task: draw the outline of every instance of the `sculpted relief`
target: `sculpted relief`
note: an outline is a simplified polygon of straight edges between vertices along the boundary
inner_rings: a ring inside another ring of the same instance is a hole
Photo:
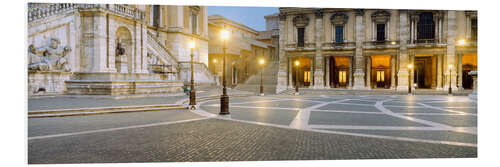
[[[51,38],[49,45],[37,48],[33,45],[28,46],[28,53],[29,59],[28,70],[41,71],[62,71],[66,72],[71,71],[68,60],[68,55],[71,51],[71,48],[68,46],[63,47],[59,46],[60,42],[57,38]]]

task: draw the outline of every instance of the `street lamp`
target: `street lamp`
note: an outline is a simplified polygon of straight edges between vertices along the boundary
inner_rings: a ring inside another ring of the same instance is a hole
[[[299,93],[298,80],[298,76],[299,64],[300,64],[298,60],[296,62],[295,60],[296,70],[295,87],[295,94],[298,95]]]
[[[449,70],[449,84],[448,95],[452,95],[451,80],[451,76],[452,64],[451,64],[448,66]]]
[[[463,46],[465,44],[465,40],[463,39],[462,39],[458,41],[458,45]]]
[[[411,76],[412,64],[409,64],[408,67],[408,95],[411,95],[411,84],[412,86],[411,81]]]
[[[221,32],[221,37],[223,44],[223,87],[222,91],[223,93],[220,99],[221,107],[219,115],[229,115],[229,96],[227,95],[226,78],[226,41],[228,40],[229,36],[229,31],[224,28],[226,27],[224,27]]]
[[[260,80],[260,96],[264,96],[264,90],[262,78],[263,68],[264,63],[264,59],[260,59],[259,62],[260,66],[261,64]]]
[[[196,94],[194,84],[194,65],[193,56],[194,58],[193,50],[195,47],[195,43],[194,41],[190,41],[189,43],[189,47],[191,51],[191,77],[190,94],[189,100],[190,100],[189,104],[189,108],[192,109],[196,109]]]

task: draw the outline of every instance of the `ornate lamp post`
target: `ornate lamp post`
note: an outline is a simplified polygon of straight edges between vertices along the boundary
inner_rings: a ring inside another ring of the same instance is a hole
[[[409,64],[408,67],[408,95],[411,95],[412,92],[411,91],[412,87],[411,89],[412,85],[411,80],[411,76],[412,64]]]
[[[225,26],[221,32],[221,38],[223,42],[223,84],[223,90],[222,88],[223,93],[220,99],[221,107],[219,115],[229,115],[229,96],[227,95],[226,80],[226,42],[229,37],[229,30],[228,32],[225,28]]]
[[[295,60],[296,70],[295,87],[295,94],[297,95],[299,94],[298,79],[299,64],[300,64],[298,60],[296,62]]]
[[[264,59],[260,59],[259,62],[260,66],[261,64],[260,80],[260,96],[264,96],[264,90],[262,78],[263,69]]]
[[[448,95],[452,95],[451,80],[451,76],[452,64],[451,64],[448,66],[449,70],[449,84]]]
[[[189,43],[189,47],[191,51],[191,77],[190,94],[189,100],[190,100],[189,104],[189,108],[192,109],[196,109],[196,94],[194,84],[194,65],[193,56],[194,58],[193,50],[195,46],[195,42],[194,41],[190,41]]]

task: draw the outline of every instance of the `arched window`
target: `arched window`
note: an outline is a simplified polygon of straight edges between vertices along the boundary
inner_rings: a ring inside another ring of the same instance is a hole
[[[431,12],[424,12],[419,15],[419,18],[417,26],[417,39],[434,39],[435,37],[435,24],[433,18],[433,13]]]

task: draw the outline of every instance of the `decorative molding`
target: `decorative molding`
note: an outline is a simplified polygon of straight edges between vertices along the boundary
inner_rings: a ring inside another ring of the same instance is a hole
[[[319,9],[314,11],[315,15],[315,16],[317,19],[321,19],[323,16],[323,12],[324,14],[323,9]]]
[[[307,26],[309,22],[309,18],[305,15],[299,15],[295,17],[294,16],[293,22],[296,27],[305,27]]]
[[[282,21],[286,21],[286,18],[287,14],[283,12],[279,14],[279,20]]]
[[[348,17],[346,13],[342,12],[335,12],[331,15],[330,20],[333,25],[343,25],[348,22]]]
[[[356,17],[357,16],[363,16],[364,14],[364,9],[354,9]]]
[[[389,21],[390,17],[391,14],[388,12],[384,10],[379,10],[375,12],[371,15],[372,21],[373,21],[377,23],[387,23],[385,22]]]

